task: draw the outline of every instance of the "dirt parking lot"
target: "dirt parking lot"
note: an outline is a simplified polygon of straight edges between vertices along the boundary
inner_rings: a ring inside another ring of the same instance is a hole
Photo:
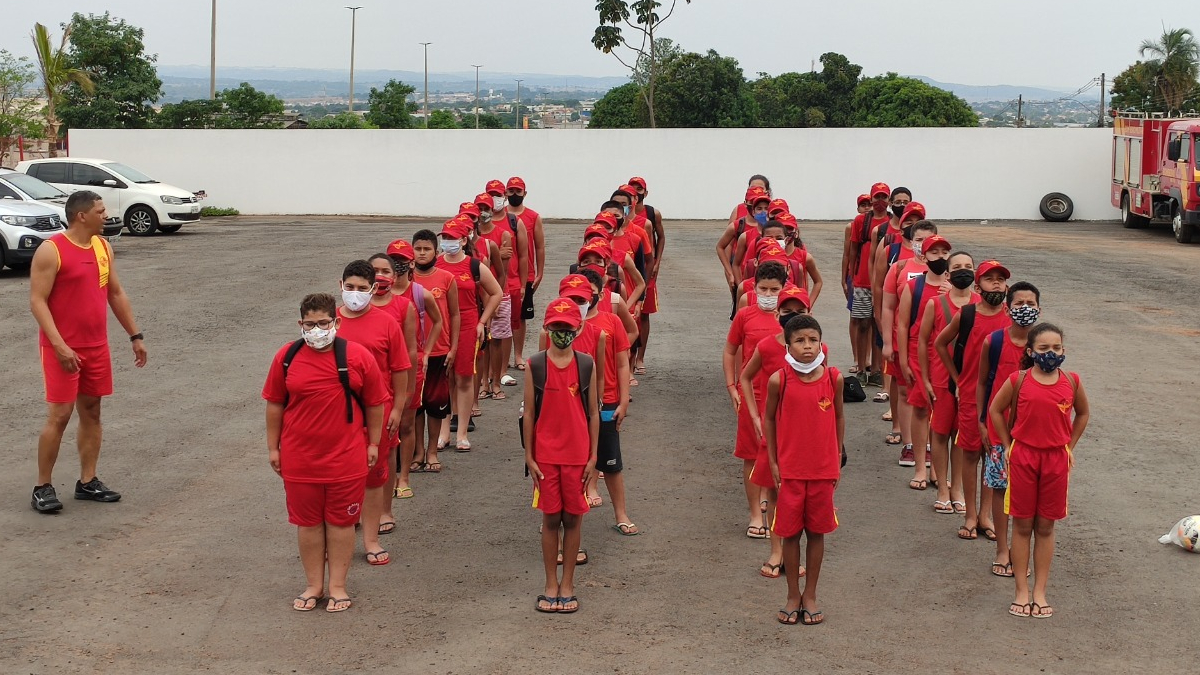
[[[415,499],[398,502],[399,530],[384,539],[394,562],[370,568],[357,553],[349,580],[356,605],[346,614],[296,613],[289,607],[304,582],[279,478],[268,468],[260,390],[272,353],[295,336],[298,300],[309,291],[336,291],[342,266],[428,223],[377,219],[244,217],[202,222],[174,236],[121,239],[116,261],[147,339],[151,363],[139,372],[116,322],[111,323],[117,394],[106,402],[101,477],[125,496],[117,505],[73,501],[55,517],[36,514],[27,505],[35,473],[35,441],[44,415],[35,326],[27,308],[28,275],[0,272],[0,344],[5,386],[0,424],[8,451],[0,456],[0,579],[0,673],[234,673],[693,672],[1004,673],[1193,672],[1193,642],[1200,629],[1200,558],[1155,542],[1180,517],[1200,512],[1194,481],[1197,414],[1200,247],[1176,245],[1166,229],[1124,230],[1116,223],[948,223],[941,233],[980,258],[996,257],[1043,290],[1043,316],[1067,329],[1068,368],[1080,371],[1093,403],[1092,423],[1076,454],[1070,517],[1060,529],[1050,597],[1058,612],[1049,622],[1010,617],[1011,582],[989,575],[993,546],[956,538],[958,519],[932,513],[933,492],[912,492],[893,448],[883,445],[882,404],[847,405],[849,462],[837,496],[841,528],[829,537],[820,597],[828,620],[821,627],[781,626],[774,618],[785,597],[784,582],[758,576],[768,544],[746,538],[739,463],[731,457],[735,419],[724,393],[719,357],[727,326],[728,295],[712,250],[721,222],[668,223],[669,247],[660,285],[665,309],[656,317],[648,366],[623,435],[631,514],[645,534],[626,538],[614,533],[608,504],[584,518],[584,544],[593,560],[576,575],[582,610],[573,616],[537,615],[531,606],[542,587],[537,527],[516,430],[517,397],[484,404],[471,455],[443,454],[444,473],[414,475]],[[828,282],[816,309],[837,366],[849,366],[846,309],[836,282],[843,225],[805,222],[802,231]],[[547,226],[551,286],[577,247],[581,223]],[[68,497],[77,471],[71,427],[54,481]]]

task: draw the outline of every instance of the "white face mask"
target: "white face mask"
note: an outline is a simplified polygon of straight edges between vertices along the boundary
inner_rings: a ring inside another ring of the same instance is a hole
[[[760,309],[764,311],[774,311],[778,304],[778,296],[766,296],[759,294],[757,297],[757,304]]]
[[[336,336],[337,329],[334,325],[325,330],[318,327],[306,331],[302,329],[302,336],[308,346],[317,349],[323,349],[333,343]]]
[[[788,240],[785,238],[777,238],[779,239],[775,239],[775,240],[780,248],[786,248],[787,242]]]
[[[462,251],[462,243],[458,240],[442,240],[440,243],[440,249],[444,254],[451,255],[456,255]]]
[[[583,304],[578,306],[581,313],[581,318],[586,321],[587,316],[588,312],[589,314],[590,306],[587,302]]]
[[[350,310],[354,312],[359,312],[366,308],[374,294],[373,291],[358,291],[342,290],[342,297],[344,305]]]
[[[820,351],[811,363],[802,363],[798,361],[789,353],[785,353],[785,360],[793,369],[802,374],[807,374],[812,372],[822,365],[825,359],[824,351]]]
[[[480,219],[481,222],[490,222],[493,216],[490,211],[481,212]]]
[[[501,196],[493,196],[493,210],[498,211],[504,207],[507,203],[506,197]]]

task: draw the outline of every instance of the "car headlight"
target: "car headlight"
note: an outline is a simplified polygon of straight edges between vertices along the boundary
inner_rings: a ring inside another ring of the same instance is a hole
[[[181,198],[167,195],[160,196],[160,198],[163,203],[174,205],[178,205],[184,203]]]
[[[10,225],[19,226],[31,227],[36,224],[37,218],[33,216],[24,216],[4,215],[0,217],[3,222]]]

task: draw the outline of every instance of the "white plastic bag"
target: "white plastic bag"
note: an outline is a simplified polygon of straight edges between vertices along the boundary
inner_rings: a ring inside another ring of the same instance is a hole
[[[1190,552],[1200,553],[1200,515],[1194,515],[1182,519],[1172,527],[1171,531],[1159,538],[1159,542],[1163,544],[1175,544]]]

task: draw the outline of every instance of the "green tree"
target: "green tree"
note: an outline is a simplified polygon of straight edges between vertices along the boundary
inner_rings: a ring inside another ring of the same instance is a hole
[[[178,103],[173,103],[164,104],[155,119],[154,124],[157,128],[172,129],[199,129],[214,128],[217,124],[217,117],[224,112],[224,103],[221,98],[222,93],[218,92],[217,99],[207,99],[185,100]]]
[[[361,129],[372,128],[364,119],[361,115],[347,111],[333,116],[324,117],[311,122],[308,128],[313,129]]]
[[[830,52],[822,55],[819,60],[823,67],[817,79],[824,86],[824,102],[818,106],[824,114],[826,125],[832,127],[847,127],[852,125],[854,114],[854,98],[859,84],[862,67],[849,61],[847,57],[837,53]]]
[[[31,35],[37,59],[42,91],[46,101],[44,112],[45,128],[45,136],[50,142],[50,157],[58,157],[57,144],[62,123],[57,114],[59,106],[62,104],[67,87],[73,83],[86,92],[94,90],[93,82],[87,73],[70,65],[66,48],[70,41],[72,29],[70,25],[65,27],[61,42],[57,48],[53,47],[48,30],[44,25],[37,23]]]
[[[609,90],[594,106],[588,128],[637,128],[647,126],[645,119],[645,102],[640,93],[640,88],[637,83],[631,82]]]
[[[69,67],[87,72],[96,86],[91,92],[77,83],[67,87],[61,113],[62,120],[68,128],[149,128],[154,116],[153,103],[160,99],[162,83],[157,76],[154,64],[157,56],[146,54],[143,42],[144,30],[106,13],[102,15],[83,15],[75,12],[69,25],[70,35]]]
[[[934,87],[919,80],[899,76],[895,72],[881,76],[863,79],[855,91],[853,124],[857,127],[965,127],[978,126],[979,118],[966,102],[951,93]]]
[[[243,129],[252,128],[276,128],[281,125],[280,120],[276,118],[284,112],[284,102],[276,96],[258,90],[245,81],[239,87],[222,91],[219,96],[224,104],[223,114],[217,119],[217,126],[221,128]]]
[[[1156,80],[1157,95],[1168,111],[1179,111],[1183,109],[1184,102],[1195,93],[1197,86],[1197,79],[1200,74],[1200,49],[1190,29],[1181,28],[1165,30],[1158,40],[1146,40],[1139,46],[1139,54],[1144,58],[1148,54],[1152,57],[1149,62],[1157,69]]]
[[[722,57],[712,49],[705,54],[688,52],[667,61],[658,76],[658,119],[660,126],[698,128],[755,126],[756,120],[755,103],[738,62],[730,57]]]
[[[481,114],[479,118],[479,129],[500,129],[505,128],[504,124],[501,118],[494,114]],[[460,123],[460,128],[465,129],[476,129],[476,122],[474,112],[462,116]]]
[[[660,15],[658,11],[665,4],[656,0],[597,0],[596,7],[600,21],[592,39],[593,46],[604,53],[611,54],[623,65],[630,70],[636,82],[640,85],[639,92],[646,104],[649,125],[652,129],[657,126],[656,96],[661,65],[666,61],[658,55],[658,48],[664,45],[654,36],[660,27],[673,14],[678,0],[671,0],[666,15]],[[631,30],[634,36],[633,42],[627,41],[623,32],[623,26]]]
[[[413,87],[391,78],[382,89],[371,88],[368,98],[368,105],[369,109],[366,116],[366,121],[379,128],[388,128],[409,129],[415,127],[412,113],[416,111],[417,105],[408,101],[408,96],[416,92]]]
[[[16,57],[6,50],[0,50],[0,165],[4,165],[9,148],[19,136],[40,137],[42,129],[40,106],[33,95],[37,81],[37,72],[27,57]]]
[[[459,123],[453,112],[443,109],[441,110],[431,110],[428,122],[428,128],[433,129],[455,129],[459,128]]]
[[[826,105],[828,98],[826,88],[816,73],[796,73],[792,72],[773,77],[761,72],[758,79],[747,86],[757,106],[759,126],[772,128],[813,126],[810,121],[818,121],[820,126],[825,126],[825,116],[821,109]]]

